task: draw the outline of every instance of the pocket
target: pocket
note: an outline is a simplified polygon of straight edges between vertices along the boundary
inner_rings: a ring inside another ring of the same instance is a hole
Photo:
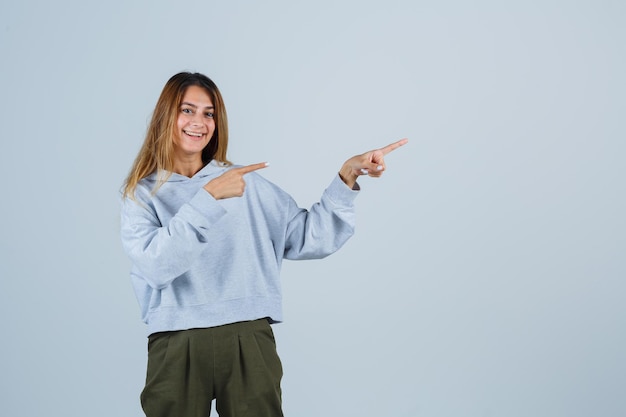
[[[267,370],[274,375],[275,380],[278,381],[282,378],[283,372],[282,364],[277,351],[274,334],[270,324],[268,322],[267,325],[262,328],[258,329],[254,332],[254,339],[263,362]]]
[[[148,362],[146,380],[146,385],[142,394],[144,398],[152,398],[157,397],[162,398],[158,401],[176,401],[180,392],[181,387],[185,386],[184,382],[186,381],[188,368],[187,365],[190,361],[189,352],[189,334],[185,331],[172,331],[151,335],[148,344]]]
[[[270,324],[268,319],[262,319],[263,326],[260,330],[260,332],[266,335],[266,337],[270,339],[275,346],[276,343],[275,338],[271,324]]]
[[[147,377],[147,382],[161,371],[166,361],[167,354],[169,343],[172,333],[173,332],[161,332],[150,335],[148,341],[148,354]]]
[[[169,340],[169,335],[170,337],[171,332],[158,332],[150,335],[149,334],[148,341],[148,353],[152,350],[157,349],[159,348],[160,344],[165,343]]]

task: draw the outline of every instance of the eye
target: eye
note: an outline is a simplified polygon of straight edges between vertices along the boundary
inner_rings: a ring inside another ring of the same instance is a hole
[[[212,118],[214,117],[214,113],[210,112],[208,112],[205,114],[207,118]]]
[[[183,108],[182,107],[181,112],[187,114],[191,114],[193,113],[191,109],[189,108]]]

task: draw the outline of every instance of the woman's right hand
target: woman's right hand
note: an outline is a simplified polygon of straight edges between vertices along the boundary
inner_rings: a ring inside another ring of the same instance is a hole
[[[230,169],[223,174],[207,183],[203,188],[213,196],[217,200],[235,197],[240,197],[243,195],[245,188],[245,183],[243,176],[248,173],[267,167],[269,164],[265,162],[242,167]]]

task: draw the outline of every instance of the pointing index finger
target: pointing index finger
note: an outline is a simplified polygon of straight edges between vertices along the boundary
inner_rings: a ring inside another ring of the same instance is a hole
[[[390,144],[380,149],[381,152],[385,155],[409,142],[407,138],[404,138],[396,142]]]
[[[263,163],[258,163],[238,168],[238,170],[244,174],[252,172],[266,167],[270,164],[266,162],[261,162]]]

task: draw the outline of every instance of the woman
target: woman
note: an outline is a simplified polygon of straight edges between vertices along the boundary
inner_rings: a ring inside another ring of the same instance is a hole
[[[220,416],[282,416],[280,383],[282,370],[270,324],[282,321],[279,273],[283,259],[311,259],[324,257],[338,250],[354,232],[353,201],[359,189],[356,179],[363,174],[378,178],[385,170],[384,155],[406,143],[406,139],[347,160],[317,203],[308,211],[298,207],[289,195],[254,171],[267,167],[266,163],[235,167],[227,159],[228,132],[225,106],[217,86],[206,76],[196,73],[178,73],[167,82],[158,101],[143,145],[126,180],[123,194],[121,232],[123,246],[132,263],[131,278],[149,335],[147,380],[140,399],[147,417],[184,416],[208,416],[213,398]]]

